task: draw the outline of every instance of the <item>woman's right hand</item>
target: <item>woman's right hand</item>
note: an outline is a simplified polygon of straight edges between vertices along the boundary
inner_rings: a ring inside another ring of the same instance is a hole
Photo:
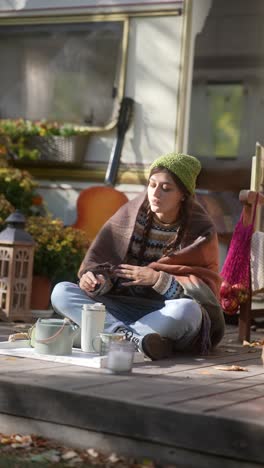
[[[105,279],[103,275],[95,275],[91,272],[88,271],[82,275],[80,281],[79,280],[79,285],[81,289],[87,292],[94,292],[96,288],[96,287],[100,286],[105,283]]]

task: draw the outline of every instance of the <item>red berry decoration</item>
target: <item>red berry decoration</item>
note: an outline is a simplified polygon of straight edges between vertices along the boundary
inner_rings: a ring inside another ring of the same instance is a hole
[[[232,293],[237,297],[239,304],[246,303],[249,298],[249,292],[248,288],[241,283],[237,283],[232,286]]]
[[[232,295],[232,288],[231,284],[226,281],[223,281],[220,288],[220,297],[222,298],[226,298]]]
[[[225,313],[229,315],[234,315],[237,313],[239,306],[238,298],[234,296],[229,296],[231,297],[223,298],[221,300],[221,305]]]

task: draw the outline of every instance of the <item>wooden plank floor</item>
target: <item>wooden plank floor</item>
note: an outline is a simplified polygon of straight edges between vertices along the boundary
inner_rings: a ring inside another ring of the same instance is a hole
[[[153,362],[149,360],[135,365],[130,376],[111,375],[105,370],[92,369],[56,363],[4,356],[0,356],[1,373],[0,378],[0,432],[1,420],[11,428],[13,419],[22,421],[21,427],[36,427],[36,421],[48,425],[50,431],[55,428],[55,434],[70,431],[72,441],[83,443],[83,434],[104,434],[104,444],[107,438],[116,438],[128,447],[134,442],[133,450],[148,450],[153,456],[156,448],[162,461],[175,462],[178,466],[213,467],[223,466],[232,468],[264,466],[264,370],[262,358],[262,349],[242,346],[237,340],[238,332],[237,327],[228,326],[223,341],[213,353],[206,357],[179,354],[172,360]],[[21,329],[24,325],[0,323],[0,340],[4,340],[17,327]],[[252,340],[264,340],[264,327],[252,333]],[[243,367],[245,371],[231,371],[221,370],[221,366],[237,365]],[[103,442],[99,436],[99,445]]]

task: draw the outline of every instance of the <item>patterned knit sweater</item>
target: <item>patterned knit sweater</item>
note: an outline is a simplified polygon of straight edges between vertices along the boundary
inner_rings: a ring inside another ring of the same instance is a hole
[[[179,221],[172,224],[163,223],[154,215],[151,228],[150,228],[143,258],[139,258],[140,249],[143,241],[144,230],[147,222],[147,214],[143,204],[140,209],[137,217],[129,248],[124,262],[133,265],[138,265],[145,266],[160,259],[164,254],[164,250],[167,244],[174,238],[179,227]],[[91,296],[103,295],[111,291],[111,294],[124,295],[141,297],[157,298],[160,294],[166,300],[186,297],[184,290],[180,283],[176,280],[174,276],[164,271],[160,271],[159,277],[157,281],[152,287],[148,286],[132,285],[129,287],[122,287],[123,279],[120,278],[113,280],[108,277],[105,282],[93,292],[89,292]],[[179,245],[178,250],[181,248]]]
[[[142,246],[144,230],[147,220],[147,214],[143,207],[139,212],[132,237],[130,246],[127,254],[126,263],[134,265],[146,265],[161,258],[163,254],[165,246],[174,238],[179,227],[179,223],[177,222],[170,224],[163,223],[154,215],[151,228],[149,232],[145,250],[143,258],[139,258],[140,247]],[[160,276],[157,282],[153,285],[153,289],[158,293],[164,296],[165,299],[173,299],[185,296],[182,287],[173,276],[165,272],[160,272]]]

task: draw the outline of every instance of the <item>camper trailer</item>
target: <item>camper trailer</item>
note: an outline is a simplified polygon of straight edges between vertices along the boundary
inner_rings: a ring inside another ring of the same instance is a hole
[[[262,141],[263,103],[263,88],[264,84],[262,47],[264,39],[262,24],[264,6],[261,0],[154,0],[90,0],[2,0],[0,7],[0,118],[39,120],[43,119],[72,124],[79,127],[83,136],[77,140],[68,138],[66,147],[57,141],[54,147],[43,147],[40,160],[33,162],[18,161],[19,166],[25,167],[38,179],[40,191],[53,215],[61,217],[66,225],[74,224],[78,215],[76,205],[80,193],[87,188],[109,186],[131,199],[144,188],[148,165],[161,154],[173,151],[187,152],[196,156],[201,160],[203,168],[199,177],[197,195],[214,217],[220,234],[231,233],[239,213],[238,191],[249,187],[251,160],[254,153],[256,141]]]

